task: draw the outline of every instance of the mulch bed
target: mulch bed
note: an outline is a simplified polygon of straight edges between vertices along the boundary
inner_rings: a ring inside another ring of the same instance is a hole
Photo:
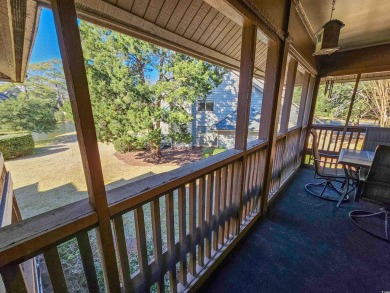
[[[138,151],[126,153],[122,154],[117,152],[115,153],[115,157],[129,165],[134,166],[152,166],[158,164],[158,165],[175,166],[182,166],[202,159],[202,148],[169,148],[165,149],[162,149],[162,157],[156,159],[152,158],[150,152],[146,151]]]

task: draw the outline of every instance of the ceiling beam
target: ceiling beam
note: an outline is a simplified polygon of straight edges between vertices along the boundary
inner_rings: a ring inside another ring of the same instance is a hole
[[[370,73],[375,72],[390,71],[390,43],[385,45],[381,45],[346,51],[338,52],[331,55],[319,56],[320,77],[330,76],[338,76],[356,74]]]

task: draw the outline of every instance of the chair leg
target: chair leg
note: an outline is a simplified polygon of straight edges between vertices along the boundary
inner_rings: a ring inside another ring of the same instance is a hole
[[[354,224],[369,234],[378,238],[389,242],[390,240],[388,230],[388,217],[389,211],[382,208],[380,212],[371,212],[359,210],[349,212],[349,216],[350,218]],[[385,237],[384,237],[373,232],[367,229],[358,223],[355,219],[362,218],[377,217],[382,215],[383,213],[385,217],[384,223],[385,233]]]
[[[326,196],[325,191],[328,189],[332,189],[337,192],[337,194],[341,195],[342,194],[342,190],[341,190],[335,186],[333,184],[331,180],[325,180],[318,183],[309,183],[305,185],[305,190],[311,194],[323,199],[333,201],[338,201],[340,197],[336,196],[332,196],[328,194],[328,196]],[[324,187],[320,190],[322,191],[315,192],[312,187],[318,187],[322,186]],[[348,200],[348,196],[347,195],[344,200]]]

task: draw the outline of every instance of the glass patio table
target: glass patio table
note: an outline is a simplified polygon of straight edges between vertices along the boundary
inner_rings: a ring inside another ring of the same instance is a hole
[[[354,167],[358,169],[361,168],[370,168],[375,154],[375,152],[369,151],[359,150],[355,150],[347,149],[343,148],[341,151],[338,159],[338,163],[343,165],[344,170],[346,177],[346,182],[344,191],[339,200],[336,207],[339,207],[341,203],[349,192],[349,182],[351,179],[351,174],[349,170],[350,167]]]

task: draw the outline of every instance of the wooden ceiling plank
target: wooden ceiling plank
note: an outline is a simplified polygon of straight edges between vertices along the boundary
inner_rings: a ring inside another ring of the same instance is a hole
[[[132,36],[158,45],[176,51],[222,66],[236,70],[239,66],[239,62],[236,60],[200,44],[184,38],[179,35],[160,27],[153,23],[148,21],[110,4],[99,0],[79,0],[78,9],[80,18],[94,23]],[[104,12],[109,11],[112,18]]]
[[[220,51],[229,41],[235,35],[237,31],[237,29],[240,29],[240,26],[236,24],[234,24],[231,28],[229,32],[227,33],[225,38],[223,39],[216,45],[215,49],[218,51]]]
[[[186,1],[180,0],[182,1],[179,1],[168,22],[165,28],[171,31],[175,31],[182,19],[192,2],[193,1]]]
[[[215,30],[216,28],[224,18],[223,14],[219,13],[217,13],[215,17],[206,30],[201,36],[198,41],[200,43],[204,45],[207,40],[210,36]]]
[[[163,0],[150,0],[149,5],[147,9],[143,18],[149,21],[154,23],[158,15],[161,8],[165,1]]]
[[[210,36],[205,43],[205,46],[210,47],[212,43],[215,39],[216,38],[220,35],[221,31],[228,25],[230,21],[228,18],[224,17],[220,23],[216,28],[214,31]]]
[[[175,9],[178,0],[168,0],[170,1],[165,1],[164,5],[163,5],[155,22],[155,24],[161,27],[165,28],[170,18],[170,17]]]
[[[231,47],[229,50],[228,56],[232,56],[236,55],[238,51],[241,47],[241,38],[239,38]]]
[[[142,17],[143,17],[149,4],[149,1],[151,0],[135,0],[132,7],[131,12],[136,15]]]
[[[199,0],[193,0],[191,4],[186,11],[179,24],[175,31],[175,33],[181,36],[183,36],[185,32],[188,27],[203,3],[203,1]]]
[[[220,42],[224,39],[226,38],[226,36],[234,26],[235,24],[234,22],[230,20],[223,30],[220,33],[214,40],[211,44],[210,47],[215,49]]]
[[[233,47],[235,43],[241,39],[242,28],[239,26],[238,25],[234,34],[223,47],[221,47],[220,51],[227,55],[230,55],[227,53],[231,48],[232,50],[232,45]]]
[[[200,24],[196,31],[194,33],[191,38],[193,41],[198,42],[201,37],[206,31],[207,30],[214,19],[218,12],[218,11],[210,7],[210,9],[204,19]]]
[[[206,16],[208,12],[211,8],[208,4],[204,3],[202,3],[196,14],[187,28],[183,35],[186,38],[191,39],[191,38],[195,32]]]
[[[127,11],[131,11],[132,5],[133,7],[134,0],[118,0],[116,4],[116,6],[117,6],[126,10]]]
[[[238,46],[236,50],[232,52],[232,56],[231,54],[232,58],[233,58],[237,60],[239,60],[241,53],[241,46]]]

